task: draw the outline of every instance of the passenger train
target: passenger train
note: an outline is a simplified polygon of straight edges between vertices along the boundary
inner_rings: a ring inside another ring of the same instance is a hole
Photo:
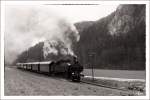
[[[40,73],[44,73],[50,75],[62,75],[66,77],[68,78],[66,79],[71,79],[73,81],[77,81],[79,82],[81,78],[82,74],[81,73],[83,70],[83,66],[80,65],[80,64],[74,56],[73,60],[67,59],[63,60],[65,59],[57,60],[59,61],[54,61],[38,62],[33,62],[21,63],[17,63],[17,68],[26,70]]]

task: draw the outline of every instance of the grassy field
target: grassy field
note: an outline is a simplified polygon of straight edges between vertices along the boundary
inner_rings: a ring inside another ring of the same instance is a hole
[[[27,71],[20,70],[15,68],[10,68],[6,67],[5,72],[4,86],[4,90],[5,96],[116,96],[125,95],[129,95],[129,93],[127,92],[122,91],[114,89],[106,88],[98,86],[96,86],[88,84],[72,82],[63,78],[52,77],[43,75],[44,74],[39,74]]]
[[[22,96],[29,95],[42,95],[46,96],[55,95],[72,95],[76,96],[81,95],[87,95],[106,96],[112,95],[115,96],[123,96],[132,95],[130,96],[139,95],[145,95],[145,81],[132,81],[134,77],[134,79],[136,79],[145,80],[144,73],[146,72],[142,71],[122,71],[116,70],[118,71],[112,70],[95,70],[96,73],[94,74],[98,77],[94,79],[94,81],[95,83],[107,86],[114,87],[120,89],[124,89],[128,91],[122,91],[114,89],[106,88],[98,86],[91,85],[89,84],[77,83],[71,82],[63,78],[52,77],[46,76],[42,74],[39,74],[27,71],[20,70],[15,68],[7,67],[6,66],[5,73],[5,85],[4,83],[5,89],[5,95],[24,95]],[[86,75],[84,76],[91,76],[91,70],[89,69],[85,69],[83,73]],[[87,82],[91,81],[91,77],[83,77],[82,80],[89,81]],[[122,79],[123,78],[131,78],[131,80],[130,81],[126,81],[126,79]],[[119,80],[115,80],[113,79],[117,77],[120,78]],[[122,81],[120,81],[120,79],[124,80]],[[128,76],[123,76],[126,75]]]
[[[135,71],[121,70],[108,70],[98,69],[94,69],[94,76],[99,77],[104,77],[119,78],[134,79],[145,79],[146,77],[146,71]],[[83,74],[86,76],[91,76],[92,74],[92,70],[90,69],[84,69]]]

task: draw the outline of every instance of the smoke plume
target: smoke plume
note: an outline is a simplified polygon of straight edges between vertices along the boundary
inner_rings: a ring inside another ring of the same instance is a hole
[[[41,7],[19,7],[19,9],[18,9],[14,7],[9,7],[7,8],[6,9],[6,13],[5,20],[6,18],[5,25],[6,25],[5,30],[5,59],[6,63],[12,63],[17,57],[20,53],[26,50],[30,47],[41,41],[44,41],[44,45],[43,50],[44,54],[43,54],[46,59],[46,56],[52,53],[55,55],[58,55],[56,54],[61,53],[62,55],[71,54],[69,55],[74,55],[72,48],[72,43],[78,41],[80,37],[79,36],[78,32],[73,24],[68,21],[67,20],[67,19],[61,16],[60,15],[49,10],[44,10],[48,8],[44,7],[40,8]]]

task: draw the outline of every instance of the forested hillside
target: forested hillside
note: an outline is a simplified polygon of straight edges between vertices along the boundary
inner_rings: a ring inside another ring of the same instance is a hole
[[[44,43],[42,42],[39,43],[25,51],[20,54],[14,63],[19,62],[33,62],[40,61],[44,61],[43,50]]]
[[[80,59],[81,63],[85,66],[88,67],[90,63],[94,61],[95,67],[99,68],[114,69],[145,69],[145,5],[120,5],[115,12],[104,18],[97,21],[91,26],[86,29],[80,33],[80,40],[77,44],[77,48],[76,53]],[[96,53],[92,56],[95,56],[91,62],[90,53]]]

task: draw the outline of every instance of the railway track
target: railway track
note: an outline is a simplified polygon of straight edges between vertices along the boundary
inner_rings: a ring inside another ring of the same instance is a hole
[[[122,92],[122,96],[125,96],[134,95],[134,91],[125,89],[121,89],[114,87],[104,85],[92,82],[84,81],[82,81],[84,80],[80,81],[80,83],[88,84],[101,87],[114,90],[120,91],[121,94]]]

